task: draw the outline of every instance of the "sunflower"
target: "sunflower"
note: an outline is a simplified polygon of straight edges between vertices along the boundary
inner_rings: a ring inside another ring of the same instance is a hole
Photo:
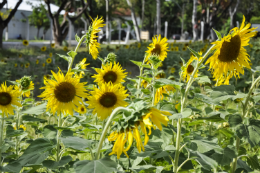
[[[143,86],[145,89],[148,85],[148,82],[146,80],[142,80],[141,83],[141,88]]]
[[[220,85],[223,83],[227,86],[229,83],[229,79],[234,76],[236,77],[240,77],[240,74],[244,75],[244,67],[251,69],[249,62],[250,60],[248,55],[244,46],[247,46],[251,38],[255,36],[256,32],[251,32],[257,28],[249,28],[251,24],[249,22],[245,27],[245,18],[243,15],[243,21],[240,28],[236,27],[231,30],[228,35],[219,40],[212,43],[216,46],[212,49],[215,50],[214,54],[207,60],[205,64],[210,64],[209,71],[210,69],[213,74],[214,79],[218,81],[215,85]]]
[[[172,115],[168,112],[159,110],[154,108],[151,108],[147,111],[149,111],[146,115],[142,116],[140,120],[136,122],[132,126],[128,124],[127,125],[125,129],[127,130],[113,131],[108,138],[109,141],[115,141],[112,151],[109,155],[116,154],[118,160],[123,152],[129,159],[127,152],[131,147],[133,143],[134,138],[136,142],[136,146],[140,154],[141,150],[145,151],[144,146],[148,143],[149,139],[149,135],[151,135],[151,128],[155,128],[155,124],[162,131],[162,127],[161,123],[167,126],[169,120],[166,115]],[[141,136],[138,127],[140,126],[142,133],[145,135],[143,144]],[[128,143],[128,147],[125,147],[126,143]],[[148,127],[149,131],[148,133],[146,128]]]
[[[42,67],[45,67],[45,63],[44,64],[43,62]]]
[[[89,63],[85,64],[85,63],[87,59],[85,57],[82,61],[77,64],[76,65],[76,69],[80,70],[84,70],[87,68],[85,67],[89,65]],[[76,74],[76,76],[82,78],[83,75],[85,74],[84,71],[80,71],[80,72]]]
[[[171,47],[171,51],[175,51],[175,47]]]
[[[129,49],[130,46],[129,45],[125,45],[125,49]]]
[[[42,46],[44,47],[41,47],[41,51],[44,52],[47,50],[46,46]]]
[[[76,106],[80,107],[83,103],[81,97],[86,98],[87,96],[86,89],[84,88],[85,83],[80,83],[80,78],[72,78],[73,73],[69,71],[64,77],[64,75],[61,71],[60,69],[57,74],[52,71],[52,72],[54,79],[49,79],[45,78],[44,81],[45,87],[39,88],[41,89],[45,89],[45,91],[39,96],[37,97],[43,97],[43,100],[48,100],[47,109],[48,110],[49,110],[49,108],[54,115],[57,111],[58,117],[61,113],[65,114],[68,113],[73,116],[73,110],[77,110]]]
[[[2,83],[0,89],[0,109],[2,112],[2,116],[3,118],[5,114],[8,118],[8,114],[14,115],[13,109],[14,110],[16,108],[12,106],[14,105],[19,107],[23,106],[18,102],[20,101],[18,97],[22,94],[21,93],[19,90],[15,89],[14,90],[14,86],[11,86],[7,87],[6,83]]]
[[[68,50],[67,46],[65,46],[64,45],[63,50],[67,52]]]
[[[179,51],[179,47],[175,47],[175,51]]]
[[[102,18],[102,16],[99,20],[98,17],[92,22],[92,24],[89,29],[89,33],[88,31],[86,41],[88,48],[89,46],[89,51],[92,56],[93,59],[97,59],[99,53],[98,50],[100,47],[100,43],[98,43],[96,38],[98,37],[97,35],[101,30],[98,28],[105,26],[105,24],[101,24],[105,21]]]
[[[23,64],[21,62],[20,67],[23,67]]]
[[[49,58],[45,60],[47,61],[46,62],[49,64],[53,61],[51,60],[53,59]]]
[[[104,120],[105,119],[111,114],[113,109],[120,106],[127,106],[128,103],[123,100],[129,95],[125,93],[127,92],[121,84],[114,85],[110,82],[108,83],[104,83],[98,88],[96,88],[95,86],[94,91],[89,92],[93,95],[88,97],[87,97],[89,101],[85,102],[89,104],[89,109],[94,108],[93,113],[97,113],[97,115],[100,119]]]
[[[138,128],[138,127],[137,123],[135,126],[130,128],[126,129],[126,131],[118,132],[116,131],[112,132],[108,138],[109,141],[116,141],[114,144],[112,151],[109,155],[117,154],[117,159],[119,159],[122,153],[123,152],[129,159],[127,152],[130,148],[132,146],[133,140],[134,138],[136,141],[136,145],[139,152],[141,152],[141,148],[144,152],[144,147],[141,138]],[[125,149],[125,145],[128,140],[128,145]]]
[[[137,47],[140,49],[141,47],[141,43],[138,43]]]
[[[98,74],[96,74],[93,76],[91,77],[96,78],[94,82],[96,82],[100,84],[103,83],[107,83],[112,82],[114,84],[120,84],[121,82],[125,82],[124,79],[126,76],[127,72],[123,72],[126,71],[121,69],[123,68],[119,65],[120,64],[115,62],[113,63],[115,64],[111,63],[104,65],[102,65],[102,69],[98,69],[98,68],[95,69]]]
[[[175,72],[176,69],[173,67],[172,66],[169,70],[169,71],[171,74]]]
[[[143,121],[147,128],[150,130],[152,129],[150,128],[154,126],[150,124],[154,123],[152,124],[154,124],[161,130],[162,130],[162,126],[161,123],[166,126],[167,126],[169,120],[167,116],[164,115],[170,115],[172,114],[166,111],[161,111],[155,108],[150,108],[149,113],[147,114],[143,117]],[[150,135],[151,131],[149,133]],[[152,123],[151,122],[152,120]]]
[[[192,64],[192,63],[194,60],[198,60],[198,58],[193,55],[192,55],[186,65],[183,69],[182,78],[184,80],[187,78],[186,82],[188,82],[190,78],[191,74],[192,76],[193,71],[195,68]],[[197,71],[194,76],[194,78],[198,77],[198,71]],[[202,52],[199,52],[199,55],[202,55]],[[200,61],[202,57],[200,57],[199,60]]]
[[[22,54],[19,54],[19,58],[22,58]]]
[[[156,39],[156,36],[152,38],[153,42],[149,45],[147,52],[146,50],[147,55],[146,57],[146,61],[148,61],[148,59],[151,55],[155,55],[160,57],[158,58],[162,61],[164,61],[164,60],[167,56],[168,47],[167,38],[163,37],[165,38],[161,39],[161,35],[159,35],[159,37],[158,35]]]
[[[39,59],[37,59],[36,62],[36,64],[39,64]]]
[[[17,67],[19,65],[16,63],[15,62],[14,67]]]
[[[24,125],[20,125],[19,129],[24,129],[22,130],[26,131],[26,127]],[[13,128],[15,130],[17,130],[16,124]]]
[[[165,78],[166,76],[165,72],[161,71],[158,73],[157,73],[155,77],[156,79]]]
[[[52,57],[54,55],[51,53],[49,53],[49,57]]]
[[[25,68],[28,68],[30,65],[30,63],[26,63],[25,66]]]
[[[154,105],[155,105],[161,100],[163,100],[164,96],[163,94],[169,94],[170,90],[171,91],[175,92],[175,88],[169,85],[164,85],[166,86],[163,86],[157,89],[155,94],[155,98]]]
[[[30,43],[26,40],[23,40],[23,44],[24,46],[28,46],[29,44]]]
[[[182,49],[182,51],[186,51],[187,49],[187,47],[185,45]]]
[[[80,105],[82,106],[79,106],[77,112],[81,114],[85,114],[86,112],[86,107],[84,105]]]
[[[55,43],[52,43],[51,46],[51,48],[55,48]]]

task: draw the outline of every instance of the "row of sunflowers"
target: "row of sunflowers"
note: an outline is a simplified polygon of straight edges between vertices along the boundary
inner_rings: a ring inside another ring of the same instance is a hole
[[[178,63],[181,67],[177,70],[172,65],[167,73],[160,69],[167,60],[171,50],[177,52],[176,43],[168,44],[167,39],[160,36],[154,36],[152,42],[148,47],[142,61],[130,60],[139,68],[139,75],[134,77],[129,76],[119,63],[115,53],[110,53],[103,59],[100,55],[100,45],[97,41],[97,34],[104,25],[103,18],[96,18],[92,23],[86,34],[81,37],[75,36],[78,43],[75,49],[70,51],[65,55],[57,54],[68,62],[67,70],[63,71],[57,67],[57,72],[51,71],[51,75],[45,75],[41,94],[37,96],[43,100],[36,102],[33,96],[34,84],[31,77],[27,76],[22,77],[18,80],[10,81],[13,85],[7,86],[6,82],[2,83],[0,89],[0,106],[1,114],[0,139],[0,172],[75,172],[79,173],[136,172],[231,172],[250,172],[260,169],[259,160],[260,131],[259,108],[259,85],[260,77],[255,77],[260,72],[260,68],[256,67],[252,70],[249,56],[245,47],[256,33],[244,19],[240,28],[233,28],[224,38],[217,30],[218,41],[212,42],[210,48],[207,43],[197,52],[191,48],[191,43],[184,44],[182,50],[189,49],[191,53],[181,54],[191,57],[186,63],[183,57]],[[83,81],[88,64],[86,57],[74,66],[75,57],[79,54],[80,45],[85,44],[93,59],[101,61],[101,67],[92,69],[97,73],[92,76],[94,82],[88,83]],[[243,88],[244,92],[235,90],[239,87],[238,79],[245,74],[245,68],[250,69],[251,81]],[[204,69],[208,63],[211,75]],[[180,72],[178,77],[171,74],[176,71]],[[142,48],[141,44],[135,44],[136,48]],[[43,47],[41,51],[45,52],[47,48]],[[25,40],[24,45],[30,44]]]

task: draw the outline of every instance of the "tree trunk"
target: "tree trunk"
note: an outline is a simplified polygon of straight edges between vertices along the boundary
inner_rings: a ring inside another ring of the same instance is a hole
[[[144,18],[145,4],[145,0],[142,0],[142,20],[141,31],[142,31],[144,23]]]
[[[157,26],[157,35],[160,35],[161,33],[161,25],[160,10],[160,0],[156,0],[156,7],[157,11],[156,14],[157,12],[156,16],[157,20],[156,18]]]
[[[108,16],[109,8],[109,0],[106,0],[106,39],[109,44],[110,42],[108,41],[110,41],[109,37],[110,33],[109,28],[109,14]]]
[[[134,27],[136,35],[137,41],[141,42],[139,41],[142,41],[140,39],[139,28],[138,28],[135,14],[134,9],[130,1],[131,0],[126,0],[127,2],[127,3],[131,9],[131,15]]]
[[[0,49],[4,48],[3,47],[3,34],[4,28],[0,27]]]
[[[64,39],[62,36],[56,36],[54,33],[54,37],[55,45],[62,46],[62,43]]]
[[[235,7],[234,8],[232,12],[232,6],[229,7],[230,21],[230,29],[234,28],[234,15],[236,14],[238,7],[238,6],[240,2],[240,0],[237,0]]]
[[[193,0],[193,11],[192,18],[193,32],[193,39],[194,41],[198,39],[198,31],[197,16],[197,0]]]
[[[40,28],[38,26],[37,31],[37,39],[39,39],[39,34]]]

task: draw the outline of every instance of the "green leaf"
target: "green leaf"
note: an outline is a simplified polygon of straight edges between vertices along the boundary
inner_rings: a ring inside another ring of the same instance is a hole
[[[172,137],[173,133],[171,128],[168,125],[166,128],[164,125],[162,131],[158,130],[160,129],[152,130],[151,136],[150,134],[149,138],[151,138],[149,139],[156,140],[156,142],[163,142],[163,147],[162,145],[163,149],[165,147],[172,142]]]
[[[43,133],[44,137],[46,137],[48,139],[56,139],[57,137],[57,131],[56,127],[55,129],[53,125],[46,125],[43,129]]]
[[[117,164],[116,162],[112,160],[108,157],[105,157],[99,160],[87,160],[79,161],[74,164],[74,168],[76,172],[77,173],[109,173],[116,172]]]
[[[220,153],[224,150],[217,144],[209,141],[201,140],[191,140],[191,142],[193,142],[197,144],[197,151],[201,152],[199,153],[204,153],[210,151],[210,150],[214,150],[219,153]]]
[[[23,117],[22,115],[22,121],[33,122],[38,122],[43,123],[47,122],[47,120],[33,117],[33,116],[28,115],[24,115]]]
[[[182,117],[183,118],[185,118],[190,116],[192,112],[193,111],[189,108],[184,108],[182,113],[181,111]]]
[[[72,51],[70,51],[67,53],[73,60],[77,54],[76,52],[71,50]]]
[[[254,169],[259,170],[260,168],[260,167],[257,155],[252,156],[254,157],[247,157],[247,161],[248,165]]]
[[[56,169],[60,167],[65,165],[71,161],[72,161],[72,157],[70,156],[64,156],[64,158],[63,156],[59,162],[56,162],[52,160],[47,160],[43,161],[43,166],[48,168],[51,169]]]
[[[233,150],[235,149],[231,149],[227,147],[222,151],[224,152],[220,154],[218,153],[214,153],[212,156],[212,158],[218,162],[219,164],[223,166],[228,165],[232,162],[233,158],[235,158],[237,156],[235,151]]]
[[[245,162],[240,159],[238,159],[237,164],[237,169],[236,170],[238,170],[240,168],[242,168],[241,171],[237,171],[240,172],[242,172],[242,170],[246,170],[243,172],[247,171],[248,172],[252,172],[253,171]]]
[[[25,114],[32,114],[39,115],[45,112],[46,111],[46,107],[47,103],[43,103],[43,104],[30,108],[20,113]]]
[[[151,93],[152,92],[148,89],[141,89],[141,91],[145,94],[150,95]]]
[[[242,117],[240,115],[236,114],[232,115],[230,115],[229,118],[228,122],[230,126],[230,127],[234,127],[242,123]]]
[[[16,130],[14,130],[14,128],[10,125],[8,125],[6,131],[6,137],[14,137],[19,136],[25,133],[24,132],[24,131],[20,129]]]
[[[221,33],[220,33],[216,30],[212,28],[216,34],[218,38],[219,41],[220,39],[221,41],[222,37]]]
[[[198,120],[205,120],[211,122],[225,122],[225,118],[224,120],[221,116],[220,118],[220,113],[214,112],[212,113],[216,115],[213,115],[209,117],[202,117],[204,118],[199,117]]]
[[[80,41],[80,37],[76,34],[75,37],[75,39],[78,43]]]
[[[19,162],[15,161],[16,162],[12,162],[7,165],[5,167],[4,166],[2,170],[1,172],[1,168],[0,166],[0,171],[1,173],[2,171],[5,172],[12,172],[19,173],[21,171],[22,167],[22,166]]]
[[[70,137],[65,138],[61,138],[62,143],[64,144],[66,148],[71,148],[76,150],[85,151],[89,151],[85,149],[87,148],[91,148],[91,146],[93,142],[92,140],[87,140],[82,138],[70,136]]]
[[[256,104],[260,99],[260,95],[257,95],[252,97],[254,100]]]
[[[160,87],[167,85],[173,86],[173,87],[177,89],[181,89],[181,85],[182,87],[183,83],[173,81],[173,80],[161,78],[156,80],[157,85],[160,85]]]
[[[130,60],[131,62],[140,67],[141,67],[143,63],[139,61]]]
[[[46,138],[39,138],[35,140],[34,140],[24,152],[23,156],[24,155],[31,155],[39,153],[43,153],[44,152],[49,151],[54,148],[56,147],[56,143],[53,142],[53,141]]]
[[[60,55],[62,54],[57,54],[57,55],[65,60],[69,63],[73,60],[72,59],[70,56]]]
[[[207,83],[211,84],[211,81],[208,76],[199,76],[201,77],[197,77],[196,80],[198,80],[198,83],[201,84],[207,84]]]
[[[198,152],[199,151],[194,152],[190,150],[191,156],[196,157],[197,157],[196,160],[203,168],[207,170],[211,170],[211,168],[217,169],[216,168],[218,167],[218,163],[216,161],[209,157],[205,155]]]
[[[199,59],[201,56],[201,55],[189,47],[188,48],[194,55],[195,56]]]
[[[220,85],[222,86],[218,86],[214,88],[213,87],[213,91],[219,91],[223,93],[224,94],[234,95],[235,87],[232,85]]]

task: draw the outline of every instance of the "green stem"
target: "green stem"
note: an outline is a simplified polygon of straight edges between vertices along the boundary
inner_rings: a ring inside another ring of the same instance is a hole
[[[155,82],[155,77],[156,73],[153,65],[152,64],[153,78],[152,80],[154,81],[152,81],[153,85],[153,97],[152,104],[154,107],[155,103],[155,97],[156,93]]]
[[[186,99],[190,88],[194,80],[194,77],[196,73],[200,66],[204,61],[210,53],[212,49],[215,45],[212,45],[210,48],[204,55],[199,62],[196,63],[196,67],[195,67],[189,80],[186,87],[184,95],[181,99],[181,112],[183,112],[183,110],[185,107]],[[176,149],[174,161],[174,173],[177,173],[179,171],[178,168],[179,155],[181,151],[180,150],[181,132],[182,119],[180,118],[179,117],[177,124],[177,128],[176,145]]]
[[[3,144],[4,130],[4,113],[1,114],[3,114],[2,117],[1,123],[0,138],[0,167],[2,167],[2,162],[3,164],[2,157],[2,148]]]
[[[60,158],[59,153],[60,155],[60,142],[59,138],[60,134],[60,130],[58,128],[57,135],[57,139],[56,137],[57,142],[57,146],[56,151],[57,151],[56,156],[56,161],[59,162]],[[59,115],[58,120],[58,127],[61,127],[61,116],[63,115]]]
[[[247,106],[250,99],[252,93],[255,88],[255,86],[259,83],[260,79],[260,75],[255,81],[253,77],[252,80],[252,84],[249,91],[245,101],[244,106],[242,103],[243,107],[243,113],[242,118],[244,118],[246,116],[247,112]],[[235,173],[236,168],[237,164],[238,157],[237,157],[233,159],[232,165],[231,169],[232,167],[231,173]],[[236,138],[236,150],[239,151],[240,145],[240,140],[238,136]]]
[[[141,81],[142,79],[140,77],[142,77],[143,71],[143,67],[142,65],[140,68],[139,66],[140,70],[139,81],[138,80],[137,90],[139,90],[141,86]],[[145,57],[142,64],[143,65],[145,62]],[[139,94],[138,93],[137,98],[139,98]]]
[[[74,51],[76,54],[78,50],[82,43],[86,37],[86,35],[83,35],[77,45]],[[70,70],[73,64],[74,58],[72,58],[72,60],[69,65],[68,70]]]
[[[122,110],[130,111],[128,110],[130,109],[123,107],[116,107],[118,108],[114,109],[109,118],[105,126],[101,135],[101,137],[99,141],[95,159],[98,160],[100,156],[100,151],[102,148],[103,141],[105,140],[106,135],[109,128],[110,124],[114,117],[117,113],[118,112]]]

